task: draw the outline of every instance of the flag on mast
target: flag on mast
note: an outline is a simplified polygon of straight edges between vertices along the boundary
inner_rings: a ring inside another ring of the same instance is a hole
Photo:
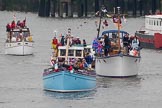
[[[16,20],[16,15],[14,13],[13,18],[15,22]]]
[[[118,19],[117,16],[113,16],[112,19],[113,17],[113,22],[116,28],[117,27],[118,29],[118,26],[121,30],[122,26],[122,22],[121,19]]]

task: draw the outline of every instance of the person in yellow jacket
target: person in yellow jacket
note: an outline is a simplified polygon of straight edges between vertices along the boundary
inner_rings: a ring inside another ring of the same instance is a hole
[[[54,50],[55,56],[57,56],[58,50],[58,41],[56,37],[55,36],[52,40],[52,47]]]

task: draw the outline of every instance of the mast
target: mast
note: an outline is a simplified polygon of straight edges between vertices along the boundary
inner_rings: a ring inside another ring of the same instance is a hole
[[[99,26],[97,30],[98,30],[97,39],[99,37],[101,25],[101,20],[105,10],[106,10],[103,4],[99,12],[100,19],[99,22]]]
[[[118,22],[117,20],[118,28],[118,46],[119,52],[121,50],[120,41],[120,20],[121,22],[120,15],[120,7],[117,7],[118,11],[117,18],[118,16]]]
[[[99,26],[97,30],[98,30],[97,38],[99,38],[100,31],[101,23],[101,18],[102,16],[100,14]]]
[[[67,40],[66,50],[65,63],[66,64],[68,64],[68,57],[69,45],[70,40],[71,36],[71,29],[69,27],[68,31],[67,38],[66,36]]]

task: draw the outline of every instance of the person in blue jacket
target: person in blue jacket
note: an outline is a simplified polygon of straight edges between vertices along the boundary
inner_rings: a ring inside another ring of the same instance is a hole
[[[87,63],[89,68],[91,68],[91,65],[93,61],[93,57],[88,53],[87,54],[85,57],[85,59]]]

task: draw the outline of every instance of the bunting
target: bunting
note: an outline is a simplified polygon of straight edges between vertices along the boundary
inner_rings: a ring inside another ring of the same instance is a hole
[[[122,23],[121,19],[117,18],[118,17],[114,15],[112,18],[114,24],[118,29],[118,26],[120,30],[122,27]]]

